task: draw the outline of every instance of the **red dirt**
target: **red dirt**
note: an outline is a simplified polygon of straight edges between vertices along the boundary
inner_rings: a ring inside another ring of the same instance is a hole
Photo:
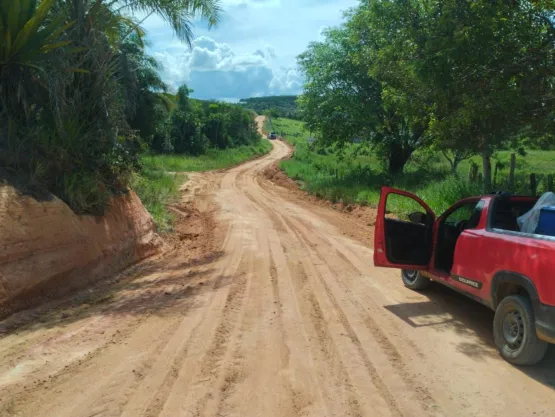
[[[343,216],[351,221],[351,227],[345,228],[345,224],[343,224],[344,234],[370,247],[373,247],[374,232],[377,210],[371,207],[353,204],[346,205],[342,203],[334,203],[314,196],[302,190],[298,184],[284,173],[278,166],[278,161],[267,168],[263,174],[268,181],[282,189],[282,196],[289,200],[298,202],[302,201],[314,206],[331,209],[335,212],[340,212]]]
[[[518,369],[501,360],[491,340],[491,311],[442,288],[418,294],[403,287],[398,271],[375,268],[372,264],[372,250],[358,240],[368,238],[370,226],[363,226],[370,214],[347,208],[339,210],[305,196],[298,189],[274,185],[261,172],[290,153],[283,143],[276,140],[271,154],[223,172],[192,175],[183,188],[183,197],[178,206],[178,231],[171,251],[134,267],[108,282],[77,294],[43,312],[27,311],[27,320],[0,324],[0,416],[65,417],[117,416],[128,417],[260,417],[370,416],[375,417],[493,417],[552,416],[555,393],[550,382],[555,372],[552,355],[540,367]]]

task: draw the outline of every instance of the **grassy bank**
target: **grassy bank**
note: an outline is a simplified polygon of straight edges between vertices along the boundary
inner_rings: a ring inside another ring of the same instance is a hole
[[[186,180],[186,176],[183,172],[203,171],[227,168],[268,153],[272,146],[268,140],[261,140],[257,145],[245,146],[224,150],[209,150],[206,154],[196,157],[181,155],[145,155],[141,158],[142,168],[140,174],[136,174],[132,182],[132,188],[136,191],[146,208],[152,215],[160,232],[167,232],[173,229],[174,216],[167,208],[168,204],[177,199],[180,185]]]
[[[167,205],[178,198],[179,191],[179,187],[186,179],[186,175],[178,173],[169,174],[162,170],[143,168],[140,174],[136,174],[132,182],[132,187],[138,195],[146,208],[151,213],[160,232],[167,232],[172,230],[174,218],[172,213],[167,209]]]
[[[302,122],[284,119],[273,119],[271,128],[277,132],[284,132],[286,140],[295,145],[294,156],[280,165],[287,175],[298,181],[303,189],[312,194],[331,201],[376,206],[379,200],[380,186],[385,185],[397,187],[417,194],[439,214],[459,199],[481,193],[480,185],[468,183],[466,179],[471,161],[480,164],[479,156],[460,164],[457,176],[451,174],[448,163],[442,155],[416,155],[406,168],[405,173],[394,178],[385,174],[380,162],[373,154],[362,155],[360,145],[351,145],[340,155],[331,148],[317,150],[308,145],[306,139],[310,134],[305,130]],[[534,171],[538,176],[538,192],[545,191],[547,174],[551,173],[555,174],[555,151],[528,151],[526,156],[517,156],[516,181],[515,192],[526,194],[529,174]],[[508,151],[497,152],[492,161],[493,166],[500,161],[504,167],[498,171],[498,188],[503,190],[507,187],[501,182],[507,178],[510,155]],[[398,207],[402,212],[404,207]]]
[[[275,118],[271,120],[266,119],[264,129],[268,132],[272,131],[286,138],[287,141],[295,145],[298,144],[306,143],[306,138],[311,136],[309,131],[305,129],[305,125],[304,122],[290,119],[280,118]]]
[[[258,144],[227,149],[226,150],[212,149],[208,150],[206,154],[198,156],[174,155],[144,155],[141,159],[143,166],[150,169],[167,171],[172,172],[192,172],[203,171],[227,168],[268,153],[272,147],[271,143],[267,140],[261,140]]]

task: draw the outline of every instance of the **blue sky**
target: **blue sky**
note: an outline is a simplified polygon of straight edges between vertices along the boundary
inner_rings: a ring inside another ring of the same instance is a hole
[[[359,0],[222,0],[223,11],[220,24],[209,31],[203,22],[197,22],[194,28],[195,40],[193,49],[182,43],[174,36],[171,29],[157,16],[149,17],[144,23],[149,44],[148,52],[159,60],[163,66],[162,77],[173,89],[184,83],[194,90],[193,97],[204,99],[233,100],[255,96],[297,94],[302,90],[303,80],[296,66],[296,56],[304,51],[311,41],[319,40],[322,29],[341,23],[344,10],[356,5]]]

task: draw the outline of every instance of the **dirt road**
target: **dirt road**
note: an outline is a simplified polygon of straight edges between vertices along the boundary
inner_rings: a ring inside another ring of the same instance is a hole
[[[183,201],[173,209],[180,218],[175,249],[163,257],[146,262],[105,283],[47,307],[19,314],[0,324],[0,415],[70,417],[99,416],[235,416],[240,417],[315,416],[450,416],[553,416],[555,405],[555,353],[551,349],[545,362],[533,368],[516,368],[500,360],[493,346],[491,332],[492,312],[437,285],[422,295],[403,288],[398,272],[373,268],[371,249],[349,236],[369,232],[369,227],[328,208],[315,205],[265,179],[261,172],[290,151],[283,143],[275,140],[272,154],[221,173],[196,174],[183,188]]]

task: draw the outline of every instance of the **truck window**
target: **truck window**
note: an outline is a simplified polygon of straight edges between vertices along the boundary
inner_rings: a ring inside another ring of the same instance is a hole
[[[466,229],[471,229],[477,227],[480,220],[481,214],[485,204],[484,200],[477,203],[471,203],[463,205],[457,209],[447,216],[444,222],[446,224],[454,226],[460,224]]]
[[[536,201],[535,199],[525,200],[499,199],[494,202],[492,209],[490,227],[495,229],[499,229],[519,232],[520,230],[516,219],[534,207]]]
[[[473,203],[471,204],[467,204],[460,207],[446,217],[445,222],[447,224],[454,225],[462,221],[469,221],[477,204]]]
[[[436,268],[444,271],[450,273],[453,263],[456,244],[459,237],[464,230],[472,229],[477,227],[481,216],[482,211],[485,205],[484,201],[475,202],[475,201],[461,205],[446,216],[439,226],[436,249]]]

